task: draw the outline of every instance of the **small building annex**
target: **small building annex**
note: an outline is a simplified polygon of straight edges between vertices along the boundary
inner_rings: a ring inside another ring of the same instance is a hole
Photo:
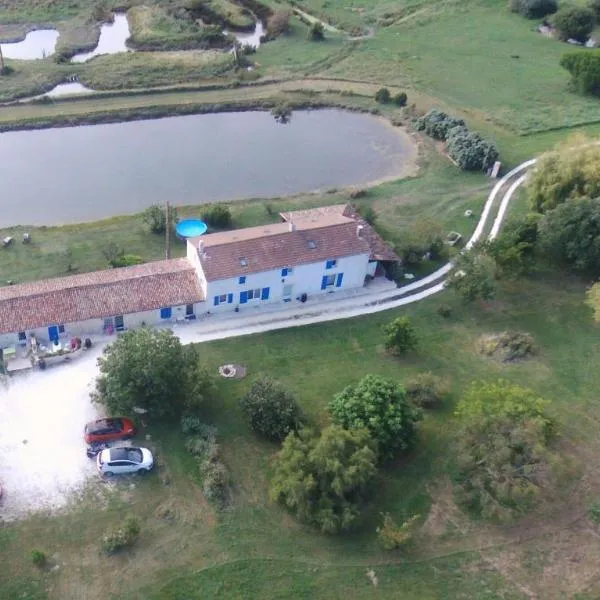
[[[364,286],[370,278],[382,274],[382,264],[399,260],[394,252],[348,204],[283,213],[281,223],[210,234],[187,240],[187,257],[153,262],[141,265],[58,278],[0,288],[0,348],[24,342],[32,332],[40,339],[54,341],[60,338],[116,332],[136,327],[196,318],[204,314],[233,310],[244,311],[247,307],[276,302],[303,302],[315,295]]]

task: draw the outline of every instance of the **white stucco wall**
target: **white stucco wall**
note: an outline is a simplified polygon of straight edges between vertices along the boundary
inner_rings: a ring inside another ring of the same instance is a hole
[[[199,259],[199,252],[198,247],[188,240],[186,244],[186,249],[187,257],[188,261],[192,264],[195,270],[199,280],[202,290],[206,297],[207,285],[206,279]]]
[[[281,269],[255,273],[247,274],[245,283],[239,284],[239,277],[215,281],[208,281],[207,286],[205,311],[218,312],[232,310],[238,306],[242,309],[258,304],[269,302],[283,302],[284,285],[293,285],[291,298],[294,302],[301,294],[306,293],[309,298],[313,295],[326,293],[363,286],[367,272],[369,260],[368,253],[348,257],[338,258],[336,266],[330,269],[326,269],[326,260],[294,267],[292,273],[285,277],[281,277]],[[255,289],[261,289],[269,287],[269,300],[250,300],[245,304],[240,304],[240,292]],[[335,286],[321,291],[322,276],[327,275],[337,275],[343,273],[342,284],[339,288]],[[233,293],[233,302],[215,305],[214,300],[215,296],[228,295]]]

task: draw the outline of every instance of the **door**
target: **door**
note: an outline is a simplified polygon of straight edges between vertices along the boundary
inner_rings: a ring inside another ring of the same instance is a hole
[[[115,325],[115,329],[118,331],[123,331],[124,329],[124,317],[121,315],[117,316],[115,316],[114,321]]]
[[[52,326],[48,328],[48,333],[49,339],[51,342],[55,342],[59,340],[59,331],[58,326]]]
[[[282,295],[285,302],[291,300],[293,289],[293,285],[291,284],[287,284],[283,286],[283,291]]]

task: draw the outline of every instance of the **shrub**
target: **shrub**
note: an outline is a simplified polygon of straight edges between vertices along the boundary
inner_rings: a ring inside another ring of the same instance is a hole
[[[433,109],[423,116],[418,118],[415,124],[417,130],[424,131],[426,135],[435,139],[445,141],[450,130],[455,127],[460,126],[465,126],[464,120],[456,118],[436,109]]]
[[[570,73],[571,77],[570,87],[575,91],[581,94],[587,94],[600,95],[600,50],[580,50],[569,52],[563,55],[560,61],[560,65]]]
[[[588,510],[589,517],[592,522],[597,525],[600,524],[600,503],[597,502],[590,506],[589,511]]]
[[[145,210],[142,217],[144,221],[148,226],[151,232],[155,234],[164,234],[166,230],[166,211],[161,205],[152,205]],[[176,224],[178,219],[177,214],[177,209],[169,204],[169,219],[171,227],[172,227]]]
[[[503,381],[492,383],[476,383],[469,388],[458,405],[456,415],[458,421],[457,438],[456,472],[457,499],[464,506],[485,518],[507,521],[521,515],[531,509],[542,489],[551,490],[555,485],[554,467],[558,464],[558,458],[549,448],[555,429],[555,423],[545,412],[547,403],[532,391]]]
[[[44,568],[47,564],[47,558],[46,554],[42,551],[38,549],[31,550],[31,560],[34,565],[39,568]]]
[[[266,376],[260,376],[252,385],[250,389],[240,402],[240,406],[250,427],[256,432],[272,440],[283,440],[292,431],[296,431],[300,426],[303,420],[302,412],[293,394],[286,389],[279,383]]]
[[[323,430],[320,436],[307,430],[289,434],[275,460],[270,489],[271,499],[281,502],[302,521],[316,526],[323,532],[332,534],[350,529],[359,517],[361,506],[366,500],[376,474],[376,457],[368,432],[364,430],[347,430],[334,425]]]
[[[522,360],[536,353],[536,350],[533,337],[530,334],[518,332],[508,331],[499,334],[485,335],[480,337],[478,341],[478,346],[480,353],[489,356],[496,356],[502,359],[503,362],[509,362]]]
[[[417,406],[423,408],[433,408],[440,405],[448,392],[447,387],[441,378],[430,372],[426,372],[417,375],[407,381],[405,386],[408,399]]]
[[[478,134],[474,132],[470,132],[465,126],[457,126],[450,129],[447,134],[448,150],[449,155],[458,165],[462,170],[477,170],[484,171],[492,167],[499,155],[495,145],[484,139]]]
[[[275,119],[278,123],[285,124],[289,122],[292,116],[293,108],[291,104],[287,102],[279,102],[272,107],[271,112]]]
[[[414,515],[409,519],[400,525],[397,524],[389,513],[382,514],[383,520],[382,525],[376,528],[377,535],[382,547],[386,550],[394,550],[406,546],[413,538],[414,529],[420,519],[420,515]]]
[[[229,479],[228,472],[224,464],[218,460],[206,460],[201,463],[201,472],[203,479],[202,489],[205,497],[208,501],[217,505],[221,508],[226,504],[229,486]]]
[[[375,99],[378,103],[385,104],[390,102],[391,98],[391,94],[388,88],[383,87],[378,90],[375,94]]]
[[[416,438],[416,424],[421,417],[421,412],[408,400],[405,390],[394,381],[375,375],[366,375],[354,386],[348,386],[342,392],[335,395],[329,406],[333,421],[347,429],[366,429],[376,443],[378,452],[384,458],[391,458],[399,451],[405,451],[412,447]]]
[[[183,415],[180,421],[181,428],[184,435],[197,434],[201,431],[204,426],[204,424],[198,416],[194,415]]]
[[[14,73],[15,71],[13,67],[8,65],[5,65],[0,68],[0,76],[8,76]]]
[[[377,220],[377,213],[371,205],[367,205],[359,208],[358,212],[364,221],[370,225],[374,226]]]
[[[459,254],[455,260],[446,282],[446,287],[453,289],[460,295],[465,302],[473,302],[477,300],[488,301],[495,297],[496,289],[497,266],[494,258],[490,255],[488,243],[479,243],[474,245],[468,250]]]
[[[138,255],[124,254],[111,262],[111,266],[114,268],[118,268],[136,265],[144,263],[144,259]]]
[[[583,43],[587,41],[596,24],[596,16],[593,10],[587,7],[566,4],[559,9],[553,17],[552,22],[558,33],[560,39],[564,40],[573,39]]]
[[[510,5],[511,12],[516,12],[525,17],[531,19],[539,19],[544,17],[557,11],[557,0],[511,0]]]
[[[385,339],[385,345],[386,349],[391,350],[398,354],[404,354],[416,349],[418,340],[415,332],[408,317],[398,317],[384,327]]]
[[[209,225],[215,228],[222,229],[226,229],[232,227],[232,214],[227,206],[217,204],[209,207],[202,213],[203,220]]]
[[[407,102],[407,95],[405,92],[401,92],[394,96],[392,100],[394,104],[400,107],[402,107],[406,106]]]
[[[322,23],[317,21],[312,24],[309,29],[308,36],[309,41],[322,41],[325,39],[324,28]]]
[[[281,35],[288,33],[290,29],[290,21],[292,14],[291,10],[283,9],[274,12],[267,20],[267,38],[273,39]]]
[[[140,532],[140,525],[138,520],[133,517],[128,517],[118,529],[108,533],[103,536],[101,546],[104,554],[111,555],[127,547],[131,547],[137,540]]]
[[[597,19],[600,17],[600,0],[589,0],[588,3],[589,8],[595,13]]]

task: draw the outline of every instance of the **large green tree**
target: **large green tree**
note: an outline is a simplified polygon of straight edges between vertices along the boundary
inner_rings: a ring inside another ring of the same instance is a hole
[[[384,458],[391,458],[398,452],[412,448],[416,438],[416,424],[421,417],[421,411],[408,400],[405,390],[395,382],[377,375],[367,375],[356,385],[347,387],[333,398],[329,405],[334,422],[348,429],[366,429],[376,443],[379,454]]]
[[[447,279],[446,286],[454,290],[467,302],[472,302],[479,299],[486,301],[490,300],[496,295],[496,280],[498,273],[498,268],[495,260],[491,254],[490,248],[487,243],[480,243],[461,253],[455,258],[453,266]]]
[[[486,518],[509,520],[524,513],[531,508],[543,488],[552,486],[555,457],[549,447],[555,428],[553,420],[546,414],[546,402],[528,389],[502,381],[489,383],[474,383],[467,391],[459,403],[456,412],[458,424],[457,430],[456,479],[458,500],[466,507]]]
[[[528,175],[527,192],[532,209],[537,212],[544,213],[553,209],[568,199],[586,197],[591,198],[600,196],[600,170],[598,166],[600,162],[600,146],[591,142],[583,136],[576,136],[555,150],[542,155],[538,160],[535,166]]]
[[[135,406],[148,411],[149,417],[174,417],[187,410],[195,410],[214,393],[214,381],[211,375],[200,365],[196,351],[192,348],[185,348],[171,330],[158,330],[145,327],[137,330],[126,331],[104,350],[98,361],[100,373],[96,381],[94,396],[95,400],[105,405],[111,414],[129,415]]]
[[[320,436],[309,430],[289,434],[275,460],[270,492],[273,499],[282,503],[302,521],[318,527],[323,532],[333,534],[350,529],[359,516],[361,507],[367,498],[369,489],[376,474],[377,457],[367,430],[347,430],[334,425],[323,430]]]
[[[600,275],[600,199],[575,199],[567,201],[545,215],[539,225],[539,243],[543,254],[565,264],[571,265],[576,269],[596,275]]]

